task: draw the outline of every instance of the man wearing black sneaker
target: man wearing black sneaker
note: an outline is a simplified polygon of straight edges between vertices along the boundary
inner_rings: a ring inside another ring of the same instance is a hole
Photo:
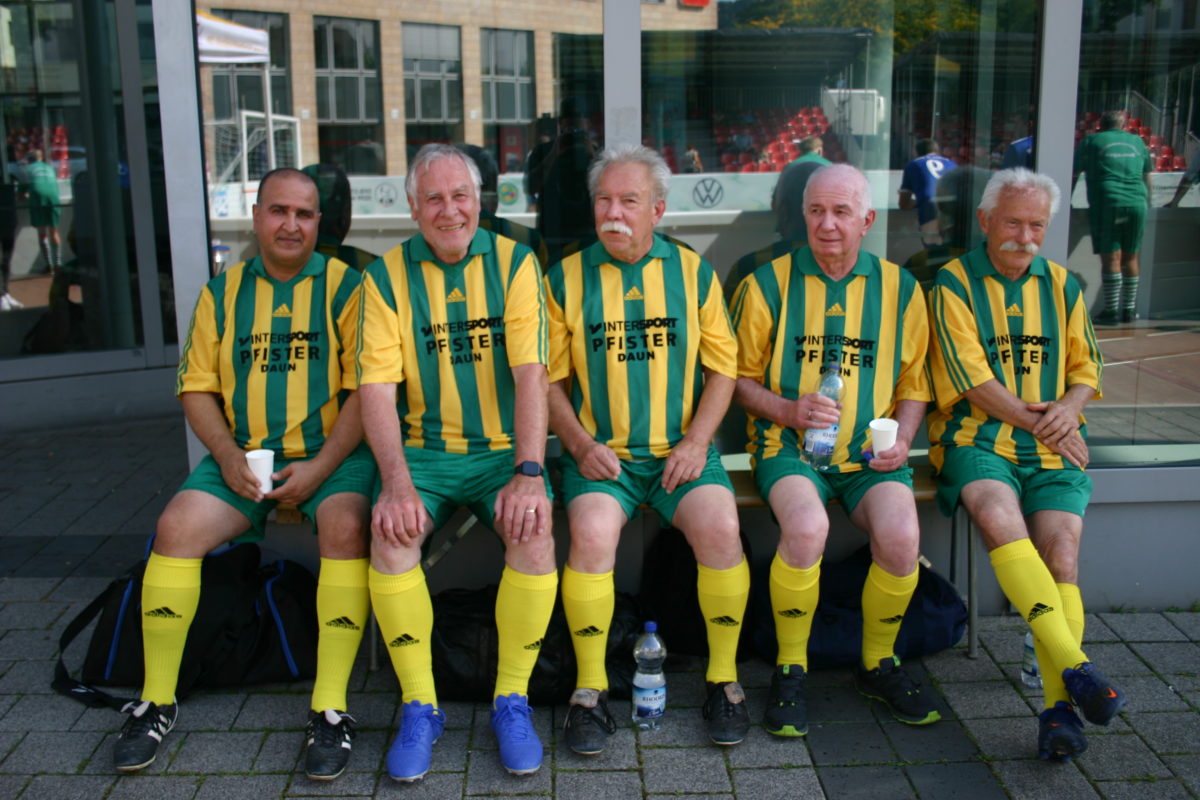
[[[770,590],[779,650],[768,696],[763,727],[775,736],[804,737],[808,729],[805,690],[808,642],[818,598],[820,564],[828,533],[827,501],[836,497],[854,524],[869,533],[873,560],[863,590],[863,651],[855,673],[860,693],[883,702],[900,722],[921,725],[941,719],[930,699],[903,669],[893,651],[896,635],[917,581],[919,532],[908,453],[931,394],[924,370],[929,328],[922,293],[912,274],[861,249],[861,242],[875,220],[867,177],[850,165],[831,165],[816,171],[806,185],[803,203],[809,244],[756,269],[737,287],[732,308],[738,339],[738,378],[735,398],[749,413],[749,445],[756,484],[781,526],[778,551],[770,569]],[[868,423],[877,417],[891,417],[899,423],[895,446],[874,453],[868,445]],[[804,452],[805,430],[834,430],[828,464],[815,467]],[[838,369],[845,385],[840,403],[817,392],[823,371]]]
[[[657,153],[639,145],[606,149],[589,170],[588,183],[599,241],[553,266],[546,275],[551,351],[550,423],[563,444],[562,483],[571,535],[570,552],[562,580],[563,604],[578,664],[577,682],[564,724],[564,740],[573,751],[586,755],[599,754],[615,727],[607,708],[606,642],[614,607],[613,569],[622,528],[644,502],[683,532],[698,561],[697,591],[708,640],[707,700],[702,710],[710,739],[719,746],[740,743],[750,726],[743,691],[737,680],[736,651],[749,590],[749,569],[742,551],[733,489],[711,440],[732,395],[736,347],[720,285],[714,269],[692,251],[669,242],[653,231],[664,213],[670,169]]]
[[[933,335],[929,362],[936,402],[929,415],[930,459],[937,471],[939,505],[948,516],[961,503],[970,514],[985,544],[1000,586],[1031,627],[1042,672],[1045,708],[1041,715],[1038,745],[1041,757],[1067,760],[1088,746],[1074,706],[1091,722],[1104,725],[1125,705],[1125,696],[1098,671],[1081,649],[1085,615],[1076,576],[1082,521],[1091,492],[1083,408],[1101,389],[1102,360],[1080,288],[1068,270],[1037,255],[1061,195],[1055,182],[1043,175],[1019,168],[996,172],[986,186],[976,215],[987,242],[940,269],[930,296]]]
[[[363,439],[353,365],[360,274],[340,261],[314,252],[320,216],[317,187],[308,175],[287,167],[264,175],[253,211],[253,228],[261,254],[216,276],[202,289],[179,365],[176,390],[190,426],[209,451],[162,513],[144,575],[141,602],[146,681],[114,748],[115,768],[128,773],[149,766],[176,719],[175,691],[186,638],[199,601],[202,557],[235,538],[261,539],[267,515],[280,502],[293,503],[316,523],[321,564],[317,595],[320,635],[306,746],[306,775],[315,780],[332,780],[346,768],[353,734],[346,701],[347,685],[368,614],[367,573],[368,496],[375,479],[375,465]],[[264,493],[246,460],[247,450],[273,450],[276,488]]]

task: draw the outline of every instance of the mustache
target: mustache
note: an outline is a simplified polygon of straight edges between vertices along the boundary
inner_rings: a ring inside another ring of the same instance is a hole
[[[623,223],[618,221],[606,221],[601,224],[600,232],[614,232],[628,236],[633,236],[633,230]]]
[[[1022,252],[1031,255],[1036,255],[1040,252],[1038,245],[1032,242],[1021,245],[1015,241],[1009,240],[1000,244],[998,250],[1006,252]]]

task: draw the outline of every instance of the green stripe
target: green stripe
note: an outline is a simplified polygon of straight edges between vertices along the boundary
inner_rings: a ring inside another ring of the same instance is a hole
[[[329,359],[336,356],[337,349],[336,336],[336,321],[329,318],[327,296],[330,292],[328,263],[320,275],[309,278],[312,293],[308,325],[308,330],[322,333],[315,341],[320,350],[318,359],[306,360],[300,365],[301,369],[307,370],[306,381],[308,391],[306,417],[300,426],[306,455],[315,455],[324,444],[325,434],[320,410],[329,397],[336,393],[339,387],[330,387],[328,376]],[[306,358],[312,350],[306,346]]]
[[[416,367],[421,379],[426,410],[421,419],[421,425],[424,431],[424,448],[434,450],[445,450],[440,408],[441,383],[436,358],[417,358]],[[421,263],[412,256],[412,238],[403,243],[403,266],[406,271],[412,319],[412,328],[409,333],[418,350],[428,337],[420,329],[432,325],[430,302],[422,274]],[[398,392],[397,408],[402,424],[402,438],[406,439],[409,434],[405,421],[408,411],[407,392]],[[414,365],[405,365],[407,371]]]
[[[700,306],[707,294],[702,290],[712,283],[701,273],[697,278],[697,295],[691,298],[687,294],[680,251],[678,247],[672,247],[670,256],[662,260],[662,282],[667,294],[665,306],[666,316],[680,320],[676,328],[677,338],[675,346],[665,348],[668,360],[667,387],[663,397],[666,417],[665,431],[668,442],[673,448],[683,436],[683,404],[684,390],[688,369],[692,370],[692,407],[693,413],[698,405],[703,386],[703,375],[697,364],[689,363],[687,357],[689,350],[689,330],[687,322],[694,315],[699,315]],[[697,266],[703,268],[704,264],[700,262]],[[648,373],[649,364],[644,361]]]
[[[594,333],[588,328],[586,334],[589,338],[586,350],[586,371],[590,388],[588,401],[596,424],[596,441],[607,442],[613,438],[613,428],[608,397],[608,376],[606,354],[603,344],[605,333],[603,325],[606,318],[602,284],[599,273],[599,264],[592,263],[588,257],[592,250],[586,249],[572,258],[579,258],[582,296],[577,299],[584,324],[594,320],[599,322],[601,329]],[[572,395],[573,406],[577,414],[583,406],[583,399],[579,381],[574,381]],[[598,349],[592,346],[592,340],[598,337],[603,341]]]
[[[282,438],[286,429],[287,393],[288,372],[270,372],[267,376],[265,399],[265,404],[268,433],[265,446],[278,452],[282,452]],[[281,303],[287,303],[289,309],[295,314],[295,306],[294,299],[296,286],[269,281],[272,287],[271,311],[278,308]],[[292,330],[292,317],[276,317],[270,316],[270,330],[272,334],[287,336]],[[285,365],[291,362],[285,360],[277,363]],[[274,348],[273,344],[269,343],[263,346]],[[305,277],[299,283],[311,280]]]
[[[247,348],[254,348],[253,333],[257,286],[257,278],[244,268],[234,303],[233,321],[235,344],[244,337],[248,340]],[[253,359],[246,363],[234,363],[235,383],[231,404],[233,409],[234,423],[233,436],[240,446],[244,446],[250,438],[247,413],[249,401],[247,387],[247,379],[253,366]],[[225,305],[223,301],[217,304],[219,308]]]
[[[852,462],[861,461],[861,453],[866,444],[869,420],[874,418],[874,386],[883,366],[879,363],[879,344],[884,334],[882,327],[886,312],[883,306],[882,271],[878,257],[871,254],[863,254],[869,256],[871,265],[871,275],[852,278],[847,285],[858,279],[866,280],[866,289],[864,293],[863,308],[859,311],[861,322],[858,338],[873,340],[876,344],[870,370],[863,367],[860,359],[857,376],[856,419],[840,419],[840,426],[851,425],[851,438],[848,445],[847,461]],[[894,386],[898,372],[899,356],[903,341],[903,330],[898,324],[889,334],[895,342],[896,358],[891,366]],[[845,307],[847,315],[853,314],[852,309]],[[901,315],[895,314],[898,321]]]

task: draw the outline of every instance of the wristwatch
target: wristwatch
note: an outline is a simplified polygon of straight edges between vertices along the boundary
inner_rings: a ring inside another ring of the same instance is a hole
[[[537,462],[531,461],[523,461],[516,465],[514,469],[514,475],[521,475],[531,477],[535,477],[543,475],[543,466]]]

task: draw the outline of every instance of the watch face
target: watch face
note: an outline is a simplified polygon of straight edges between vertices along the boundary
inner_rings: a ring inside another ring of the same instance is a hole
[[[515,471],[515,473],[531,477],[541,476],[542,472],[542,467],[538,463],[530,461],[520,462]]]

